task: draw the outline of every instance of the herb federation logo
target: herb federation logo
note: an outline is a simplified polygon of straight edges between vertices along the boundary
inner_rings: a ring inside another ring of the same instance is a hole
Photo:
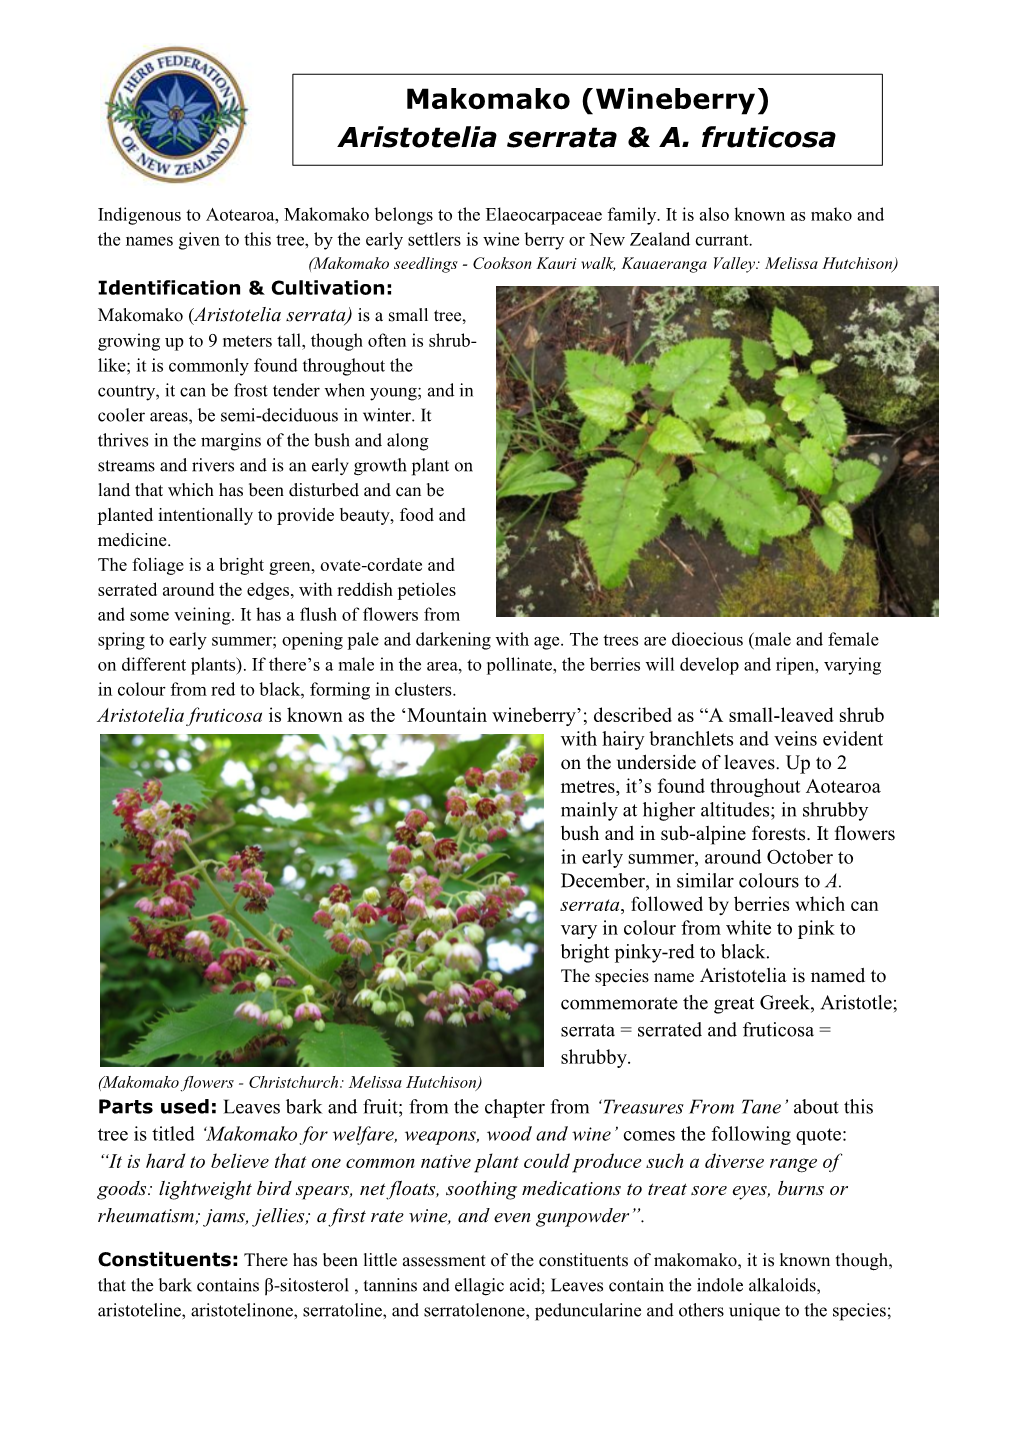
[[[198,50],[174,47],[151,51],[128,66],[116,82],[108,102],[108,127],[119,154],[135,169],[154,179],[166,182],[185,182],[201,179],[225,163],[238,147],[245,124],[245,108],[238,85],[228,70],[214,58]]]

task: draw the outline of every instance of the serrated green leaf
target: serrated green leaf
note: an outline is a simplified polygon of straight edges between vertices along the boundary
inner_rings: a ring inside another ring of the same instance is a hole
[[[861,459],[850,459],[841,463],[836,469],[837,493],[839,500],[847,505],[858,504],[873,492],[880,475],[880,469],[872,463]]]
[[[784,454],[774,446],[761,445],[756,448],[755,455],[756,462],[771,474],[781,480],[785,475],[784,464]]]
[[[826,526],[815,526],[810,533],[811,543],[818,557],[827,568],[834,572],[839,570],[845,550],[845,542],[841,536]]]
[[[206,761],[192,767],[190,774],[197,778],[207,794],[221,790],[223,769],[233,757],[231,750],[227,749],[215,753]]]
[[[699,506],[727,526],[732,526],[746,533],[760,532],[766,535],[775,534],[773,527],[780,521],[781,511],[774,489],[777,483],[757,464],[739,453],[729,452],[718,456],[699,468],[692,479],[693,494]]]
[[[794,375],[777,377],[775,384],[776,394],[782,397],[781,408],[784,414],[793,422],[803,421],[811,409],[815,399],[824,391],[821,383],[808,372],[798,372]]]
[[[646,467],[636,468],[629,459],[619,458],[599,463],[589,469],[578,515],[570,530],[582,538],[601,584],[619,583],[631,561],[648,541],[658,534],[664,491],[662,479]]]
[[[846,539],[851,539],[853,535],[853,521],[845,506],[837,501],[823,507],[821,514],[826,526],[838,535]]]
[[[363,1025],[327,1023],[322,1031],[307,1030],[296,1047],[299,1065],[318,1067],[367,1067],[372,1068],[393,1067],[397,1064],[388,1044],[380,1032],[371,1026]]]
[[[567,390],[611,387],[630,392],[642,388],[637,385],[632,385],[631,370],[621,359],[613,355],[584,350],[569,350],[564,354],[566,383]]]
[[[647,425],[637,425],[614,441],[615,449],[639,464],[643,464],[646,459],[652,459],[650,443],[652,428]]]
[[[782,398],[782,411],[796,421],[802,420],[813,402],[824,390],[822,383],[808,371],[797,371],[792,375],[777,375],[774,385],[775,393]]]
[[[693,429],[680,419],[670,416],[663,416],[658,422],[649,442],[652,449],[658,453],[670,455],[692,455],[702,453],[704,448],[700,439]]]
[[[805,426],[809,433],[820,441],[830,453],[835,453],[845,443],[847,432],[846,417],[840,402],[830,394],[822,394],[816,400],[804,421]]]
[[[669,455],[660,454],[652,449],[650,442],[652,431],[651,426],[638,426],[617,439],[615,445],[617,450],[638,464],[654,472],[666,486],[674,485],[679,478],[679,471]]]
[[[831,457],[819,441],[810,436],[802,440],[798,451],[786,454],[784,462],[786,474],[794,486],[812,491],[820,495],[828,492],[832,482],[833,470]]]
[[[172,775],[161,777],[163,798],[173,804],[190,804],[197,810],[202,808],[206,801],[206,790],[198,778],[191,773],[177,772]]]
[[[758,554],[762,543],[765,538],[760,530],[745,527],[735,523],[723,523],[723,530],[729,544],[742,553],[753,557]]]
[[[802,437],[802,432],[777,405],[767,409],[767,416],[772,427],[773,439],[785,452],[797,448]]]
[[[155,1061],[179,1055],[202,1059],[243,1046],[258,1034],[259,1028],[252,1023],[235,1018],[233,1014],[238,1002],[237,996],[227,992],[207,995],[187,1010],[168,1013],[157,1020],[148,1032],[124,1056],[108,1059],[115,1064],[129,1066],[145,1066]]]
[[[602,425],[587,417],[581,426],[578,438],[578,452],[587,453],[598,449],[605,441],[610,433],[609,427]]]
[[[783,398],[781,405],[784,412],[792,422],[799,423],[804,421],[811,408],[811,402],[796,394],[792,394]]]
[[[612,430],[618,430],[624,426],[633,403],[633,395],[629,392],[612,386],[600,386],[569,390],[571,399],[583,415]]]
[[[811,512],[807,506],[800,504],[796,504],[781,510],[768,538],[772,539],[777,537],[794,535],[802,531],[811,521]]]
[[[774,369],[776,364],[776,354],[771,345],[745,336],[742,340],[742,362],[745,370],[751,379],[760,379],[765,373]]]
[[[812,362],[810,367],[811,371],[814,375],[819,376],[829,373],[836,368],[836,362],[829,360],[817,359]]]
[[[747,408],[741,410],[725,412],[713,426],[713,434],[719,439],[738,444],[755,444],[768,439],[771,433],[764,412],[757,409]]]
[[[603,588],[607,590],[614,590],[619,588],[625,584],[629,573],[629,562],[618,570],[607,575],[602,581]]]
[[[497,494],[498,500],[519,496],[534,497],[572,489],[576,483],[570,477],[556,471],[547,471],[541,473],[516,478],[500,485]]]
[[[644,363],[634,363],[627,367],[628,386],[623,388],[631,388],[635,394],[650,384],[653,370],[651,365]]]
[[[667,490],[664,506],[664,513],[667,517],[678,516],[688,528],[694,530],[703,537],[707,537],[716,520],[699,506],[694,496],[690,480],[686,480]]]
[[[730,377],[731,365],[730,343],[724,339],[703,338],[681,343],[663,354],[653,368],[652,384],[655,391],[671,393],[670,405],[675,415],[685,420],[694,420],[703,416],[718,400]]]
[[[789,358],[795,354],[805,356],[809,355],[813,348],[813,343],[809,334],[800,321],[786,312],[778,308],[773,311],[771,326],[771,339],[777,355],[783,358]]]

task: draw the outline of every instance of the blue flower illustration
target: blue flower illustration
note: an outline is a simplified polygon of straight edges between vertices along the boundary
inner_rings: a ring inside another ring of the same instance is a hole
[[[187,140],[196,145],[202,141],[201,133],[194,120],[209,109],[212,102],[207,98],[200,98],[200,91],[194,90],[186,100],[179,80],[175,80],[168,93],[164,90],[154,98],[147,92],[140,104],[154,117],[154,121],[146,137],[151,142],[169,133],[174,144],[183,145]]]

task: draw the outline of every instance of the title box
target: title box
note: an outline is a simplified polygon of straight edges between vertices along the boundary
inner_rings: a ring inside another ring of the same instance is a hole
[[[763,72],[704,74],[381,74],[295,73],[292,77],[292,163],[296,166],[875,166],[883,164],[883,78],[880,73],[816,74]]]

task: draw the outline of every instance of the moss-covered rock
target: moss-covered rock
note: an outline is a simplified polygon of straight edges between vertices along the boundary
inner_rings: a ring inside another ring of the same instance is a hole
[[[720,594],[744,572],[757,566],[757,561],[732,548],[717,527],[706,539],[686,529],[678,519],[671,522],[660,543],[653,542],[633,561],[626,584],[611,591],[599,589],[579,543],[556,524],[543,523],[534,515],[521,519],[498,556],[497,615],[520,618],[557,616],[620,617],[657,616],[716,616]]]
[[[814,339],[816,355],[840,360],[837,369],[827,377],[828,386],[851,412],[878,424],[902,430],[934,414],[938,400],[938,295],[935,287],[768,287],[758,287],[753,294],[766,309],[778,306],[799,318]]]
[[[642,350],[642,359],[653,359],[672,346],[686,340],[707,337],[726,337],[732,341],[734,361],[739,360],[741,337],[767,340],[769,318],[760,305],[753,302],[747,287],[667,287],[649,288],[642,293],[633,311],[634,335]],[[626,304],[632,304],[632,297],[627,294]]]
[[[719,608],[720,616],[776,617],[871,616],[878,614],[879,586],[875,554],[871,549],[858,543],[849,546],[839,571],[835,574],[822,565],[806,536],[780,543],[780,557],[762,563],[744,575],[724,591]]]
[[[938,478],[927,473],[907,473],[897,477],[875,501],[879,539],[895,579],[915,615],[928,616],[939,596],[939,509]]]

